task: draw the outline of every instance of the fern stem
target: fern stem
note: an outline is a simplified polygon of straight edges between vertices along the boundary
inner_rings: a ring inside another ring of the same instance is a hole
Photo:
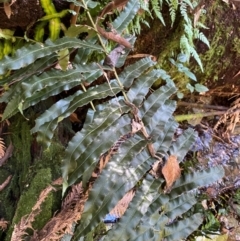
[[[83,83],[81,83],[81,86],[83,89],[85,93],[87,91]],[[96,111],[96,110],[91,100],[90,103],[90,104],[93,110]]]
[[[174,119],[178,122],[186,120],[189,120],[197,118],[201,118],[209,116],[220,115],[222,115],[226,113],[226,111],[214,111],[214,112],[198,113],[192,114],[180,115],[174,116]]]
[[[80,6],[76,6],[72,5],[71,7],[75,10],[76,14],[76,15],[71,18],[71,25],[76,25],[78,15],[80,10]],[[96,111],[95,107],[92,101],[90,101],[90,104],[93,110]],[[85,93],[87,91],[84,85],[82,83],[81,86]],[[83,2],[84,6],[86,6],[84,0]],[[89,11],[86,12],[89,13]]]
[[[107,51],[105,45],[102,40],[101,36],[99,34],[95,23],[94,22],[90,13],[88,10],[87,6],[84,0],[82,2],[87,12],[87,15],[94,29],[97,33],[98,38],[102,47],[103,47],[105,53],[107,56]],[[113,69],[114,75],[119,85],[122,89],[122,93],[124,97],[124,98],[127,102],[128,100],[127,96],[124,91],[124,87],[121,82],[116,71],[115,66]]]
[[[119,85],[122,89],[122,93],[124,97],[125,101],[128,101],[128,98],[125,92],[124,91],[124,87],[121,82],[116,71],[115,67],[114,66],[113,70],[115,77]]]
[[[105,46],[100,35],[99,35],[96,25],[93,20],[91,15],[86,4],[84,0],[82,2],[84,6],[85,10],[86,8],[87,14],[87,15],[94,29],[97,33],[97,35],[99,39],[100,43],[103,48],[105,53],[107,54],[107,51]]]

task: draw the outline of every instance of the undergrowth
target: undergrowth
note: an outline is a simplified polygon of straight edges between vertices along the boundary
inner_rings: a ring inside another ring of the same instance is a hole
[[[18,223],[14,223],[14,229],[11,240],[23,240],[27,237],[31,240],[61,240],[66,233],[72,234],[71,240],[83,240],[101,224],[107,214],[116,209],[120,220],[112,229],[103,234],[102,240],[178,240],[191,234],[203,222],[202,214],[198,212],[188,215],[190,210],[197,202],[193,190],[216,181],[225,174],[221,166],[190,173],[181,172],[179,165],[195,141],[196,135],[193,129],[187,129],[176,139],[174,135],[178,125],[173,116],[177,103],[171,99],[177,92],[174,82],[164,69],[159,68],[151,58],[143,58],[128,66],[124,64],[136,38],[130,34],[125,35],[125,30],[140,10],[140,2],[133,0],[129,0],[123,10],[111,24],[114,31],[108,32],[101,25],[104,9],[94,21],[90,11],[96,7],[93,1],[71,1],[84,9],[91,25],[72,26],[65,32],[66,36],[59,39],[56,32],[52,32],[51,38],[42,43],[28,44],[17,50],[11,57],[6,56],[1,60],[0,73],[3,77],[8,72],[12,73],[2,79],[1,83],[5,88],[0,98],[1,103],[6,102],[6,107],[2,116],[2,120],[8,119],[20,112],[27,119],[32,117],[28,116],[27,109],[39,107],[37,117],[29,120],[35,123],[31,130],[32,134],[37,134],[37,141],[47,148],[51,145],[55,132],[63,120],[73,116],[78,108],[87,107],[87,114],[82,130],[77,132],[68,143],[62,161],[62,178],[53,183],[42,191],[37,201],[28,214],[22,217]],[[187,12],[187,6],[193,8],[191,2],[186,0],[179,2],[175,0],[165,2],[169,5],[171,18],[173,24],[179,9],[184,20],[184,33],[180,41],[180,46],[188,60],[192,55],[201,67],[199,58],[193,46],[193,40],[196,36],[205,40],[201,33],[196,34]],[[63,184],[63,199],[61,208],[41,229],[29,232],[36,218],[41,212],[41,206],[50,192],[56,191],[55,185]],[[152,1],[153,12],[158,15],[159,19],[164,23],[160,13],[163,2]],[[151,90],[152,85],[160,78],[165,81],[165,85],[155,91]],[[123,211],[119,206],[124,197],[130,197]],[[107,51],[107,41],[118,43],[111,51]],[[56,12],[44,8],[49,19]],[[77,36],[83,32],[89,33],[85,39],[78,39]],[[77,52],[74,60],[70,62],[69,53]],[[59,22],[57,15],[55,21]],[[101,77],[103,81],[97,82]]]

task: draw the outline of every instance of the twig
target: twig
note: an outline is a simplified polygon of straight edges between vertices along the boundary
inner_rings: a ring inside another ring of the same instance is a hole
[[[174,116],[174,119],[179,122],[180,121],[188,120],[197,118],[201,118],[209,116],[220,115],[222,115],[226,113],[225,111],[216,111],[212,112],[200,113],[192,114],[178,115]]]
[[[177,104],[179,106],[196,107],[194,108],[206,109],[221,110],[227,110],[230,108],[223,106],[207,105],[203,104],[193,103],[178,101]]]
[[[99,17],[97,20],[96,25],[94,22],[91,15],[88,10],[87,7],[87,6],[84,0],[81,2],[83,3],[86,10],[87,10],[87,14],[90,21],[93,27],[97,33],[98,38],[102,47],[103,47],[105,53],[107,54],[107,51],[105,46],[100,35],[98,34],[101,33],[97,30],[99,30],[97,24],[99,20]],[[115,77],[118,82],[119,86],[123,89],[123,86],[114,67],[113,70]],[[128,99],[124,91],[122,89],[122,93],[126,101],[128,101]]]
[[[5,181],[0,185],[0,191],[2,191],[9,183],[12,177],[12,175],[9,175]]]

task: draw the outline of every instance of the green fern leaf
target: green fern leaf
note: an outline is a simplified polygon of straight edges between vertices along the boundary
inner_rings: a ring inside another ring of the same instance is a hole
[[[192,129],[187,129],[176,141],[172,146],[169,151],[172,155],[176,155],[178,157],[178,161],[181,162],[184,158],[190,148],[196,139],[197,137],[197,133]]]
[[[192,46],[191,50],[191,54],[194,59],[195,59],[199,66],[202,72],[203,72],[203,68],[201,60],[198,54],[194,48]]]
[[[20,83],[14,88],[13,87],[14,92],[12,91],[13,96],[11,102],[10,100],[3,114],[3,119],[7,119],[15,114],[19,111],[19,105],[21,105],[21,111],[22,111],[31,106],[36,104],[42,100],[44,100],[51,96],[61,93],[64,90],[68,90],[78,85],[83,81],[87,82],[91,82],[97,78],[102,75],[102,72],[96,64],[91,64],[89,65],[85,65],[83,66],[79,65],[73,70],[65,71],[53,70],[46,72],[39,76],[34,76]],[[79,77],[83,77],[81,81]],[[10,98],[9,94],[7,98]]]
[[[124,65],[127,58],[127,57],[132,50],[130,49],[125,48],[123,53],[120,56],[117,62],[115,67],[118,68],[124,67],[122,66]],[[135,40],[136,42],[136,37],[131,36],[131,38],[129,41],[132,46],[134,46]],[[126,38],[130,38],[129,36],[123,36]]]
[[[118,32],[120,33],[124,30],[125,30],[136,14],[140,7],[140,4],[138,0],[129,0],[126,5],[124,9],[120,14],[114,21],[112,24],[113,28]]]
[[[152,212],[168,202],[169,198],[165,195],[161,195],[155,190],[158,190],[160,186],[159,180],[154,179],[152,176],[148,175],[143,180],[132,201],[130,204],[128,209],[124,215],[120,220],[120,222],[115,225],[106,235],[103,240],[106,241],[120,241],[124,240],[128,241],[139,240],[152,240],[147,238],[145,239],[138,239],[142,233],[147,230],[154,235],[154,230],[148,227],[153,223],[144,223],[140,228],[140,222],[142,217],[147,216],[149,217],[149,206],[156,200],[158,200],[158,206],[153,208]],[[152,222],[155,220],[151,220]]]
[[[208,40],[205,35],[201,32],[200,32],[198,36],[198,38],[210,48],[210,44]]]
[[[158,196],[151,204],[150,202],[148,211],[143,217],[140,225],[137,229],[138,237],[132,240],[162,240],[174,234],[171,227],[171,223],[169,226],[169,220],[173,220],[180,216],[189,210],[196,202],[195,195],[188,193],[179,196],[172,200],[163,203],[161,199]],[[180,226],[182,221],[176,221],[177,225]],[[199,226],[198,224],[193,231]],[[201,220],[200,224],[203,221]],[[182,236],[187,237],[188,236]]]
[[[122,90],[115,84],[109,89],[107,82],[106,84],[96,87],[90,89],[86,92],[79,91],[67,98],[61,100],[52,106],[39,117],[36,120],[35,127],[30,131],[33,133],[38,132],[37,141],[44,143],[48,147],[53,136],[58,123],[75,111],[79,107],[83,106],[87,104],[91,101],[95,99],[100,99],[104,98],[108,96],[114,96]]]
[[[180,216],[185,213],[193,207],[197,202],[197,201],[194,194],[189,192],[187,193],[183,193],[183,194],[172,199],[170,201],[164,205],[164,209],[162,214],[166,215],[170,220],[173,220],[179,216]]]
[[[155,64],[150,58],[144,58],[131,65],[126,67],[123,72],[119,75],[119,78],[124,86],[124,87],[129,88],[132,84],[134,79],[137,78],[149,68]]]
[[[220,179],[224,176],[224,171],[223,167],[219,166],[218,166],[202,171],[186,174],[183,176],[178,180],[176,182],[173,186],[172,190],[170,194],[170,198],[180,194],[186,191],[188,191],[192,189],[214,183]]]
[[[198,213],[197,213],[188,218],[185,219],[177,222],[165,228],[165,237],[167,241],[178,241],[182,239],[186,238],[192,233],[199,227],[203,220],[202,215]]]
[[[161,76],[161,72],[156,70],[154,70],[149,73],[145,74],[144,74],[138,78],[138,81],[135,81],[131,87],[127,94],[129,101],[137,106],[141,106],[140,105],[144,99],[153,83]]]
[[[135,186],[145,173],[145,170],[139,168],[140,163],[145,161],[145,159],[139,160],[137,167],[129,167],[129,161],[132,157],[132,153],[136,153],[140,152],[142,148],[146,147],[147,141],[136,135],[122,144],[120,148],[118,153],[113,157],[101,174],[99,178],[95,181],[93,189],[90,192],[89,198],[85,204],[80,226],[76,228],[75,233],[74,240],[78,240],[79,236],[84,236],[94,228],[98,223],[102,221],[105,215],[110,212],[110,211],[124,195],[128,191]],[[145,163],[145,165],[149,166],[149,163]],[[101,194],[103,197],[101,198]]]
[[[191,20],[188,16],[187,11],[187,5],[183,0],[180,4],[180,10],[181,14],[185,21],[188,25],[191,25]]]
[[[14,71],[14,73],[7,77],[1,80],[0,81],[0,85],[8,84],[17,81],[17,83],[24,79],[26,79],[34,75],[41,73],[44,69],[52,64],[57,61],[57,54],[54,53],[49,56],[45,57],[42,58],[37,60],[33,63],[16,71]],[[12,86],[8,91],[8,92],[12,91]],[[0,98],[0,102],[2,99],[2,95]],[[15,83],[14,87],[16,85]],[[6,93],[5,91],[4,95]]]
[[[17,113],[19,111],[18,108],[19,106],[22,102],[21,96],[20,95],[16,93],[17,94],[14,94],[12,98],[9,102],[7,106],[4,111],[3,115],[2,116],[2,120],[5,120]]]
[[[172,22],[171,26],[173,26],[174,23],[176,18],[176,12],[178,8],[178,4],[179,4],[178,0],[170,0],[169,5],[169,9],[171,20],[171,24]]]
[[[161,189],[162,180],[158,180],[150,181],[153,179],[148,176],[143,180],[142,185],[138,190],[127,211],[115,228],[110,231],[104,239],[104,241],[115,240],[131,240],[161,240],[165,238],[168,240],[177,240],[176,237],[186,238],[191,233],[202,223],[202,218],[197,214],[192,215],[192,218],[179,221],[170,225],[168,224],[170,217],[175,219],[177,215],[180,215],[189,210],[196,202],[195,198],[190,193],[184,193],[184,191],[188,191],[199,186],[206,185],[218,180],[224,176],[224,172],[222,167],[217,167],[209,170],[186,175],[177,182],[183,184],[178,186],[179,192],[176,192],[176,188],[172,190],[169,196],[166,196],[155,191]],[[187,179],[189,183],[183,181]],[[181,231],[185,227],[186,231]],[[189,224],[190,219],[192,224]]]
[[[166,122],[162,123],[161,122],[156,126],[159,127],[154,129],[156,130],[157,128],[158,132],[157,131],[158,135],[155,135],[155,133],[151,135],[152,138],[156,138],[154,145],[155,150],[157,150],[157,152],[167,154],[172,143],[173,137],[176,130],[178,126],[178,123],[171,118]],[[160,131],[161,130],[163,131]]]
[[[1,64],[0,67],[0,73],[1,75],[5,73],[9,70],[14,70],[19,69],[36,61],[36,59],[41,58],[45,56],[48,56],[54,52],[67,48],[89,48],[93,50],[100,52],[104,51],[103,50],[99,45],[93,44],[74,38],[64,37],[65,38],[58,39],[54,42],[47,40],[44,45],[39,44],[29,45],[28,47],[24,47],[16,51],[15,55],[11,58],[7,56],[3,59]]]
[[[193,28],[191,24],[184,24],[184,30],[186,37],[187,35],[188,42],[190,46],[193,46],[193,36],[194,38]]]
[[[181,36],[180,41],[180,48],[182,52],[186,55],[187,60],[188,62],[191,54],[191,47],[189,43],[188,39],[185,34]]]
[[[161,2],[160,4],[161,0],[159,3],[159,0],[153,0],[151,1],[152,9],[152,10],[157,17],[162,23],[165,27],[165,22],[162,15],[161,10]]]
[[[159,108],[163,105],[165,101],[169,99],[169,97],[175,93],[176,93],[176,88],[173,82],[168,82],[166,85],[157,90],[151,95],[148,98],[140,109],[140,111],[143,121],[145,124],[150,123],[151,119],[156,113]]]
[[[130,109],[125,106],[120,107],[118,102],[113,106],[107,107],[103,110],[97,112],[94,119],[93,123],[85,128],[80,132],[75,135],[69,143],[68,147],[66,151],[66,156],[63,161],[63,177],[67,185],[71,185],[86,172],[93,163],[96,165],[99,159],[100,155],[107,151],[111,146],[114,142],[118,140],[120,136],[124,134],[121,129],[126,130],[123,126],[128,126],[130,132],[130,127],[129,125],[130,121],[119,117]],[[93,140],[91,136],[95,136]],[[103,143],[102,140],[106,140]]]

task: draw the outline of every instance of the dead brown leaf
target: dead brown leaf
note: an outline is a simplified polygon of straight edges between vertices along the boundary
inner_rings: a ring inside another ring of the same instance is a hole
[[[8,19],[10,19],[12,13],[11,9],[11,5],[7,2],[4,2],[4,9],[6,16],[7,14]]]
[[[177,158],[175,155],[171,155],[168,159],[166,163],[162,169],[162,173],[166,181],[165,193],[167,193],[171,191],[171,188],[174,182],[179,178],[181,174],[181,170],[178,163]]]
[[[12,0],[11,3],[5,2],[3,4],[5,13],[10,20],[10,18],[12,13],[11,9],[11,5],[15,3],[16,1],[17,0]]]
[[[116,205],[111,211],[110,214],[114,215],[118,217],[122,217],[122,216],[126,211],[135,194],[135,190],[133,189],[130,190],[130,191],[126,193],[123,197]]]
[[[7,229],[8,222],[2,219],[0,221],[0,229],[4,231],[5,230]]]

